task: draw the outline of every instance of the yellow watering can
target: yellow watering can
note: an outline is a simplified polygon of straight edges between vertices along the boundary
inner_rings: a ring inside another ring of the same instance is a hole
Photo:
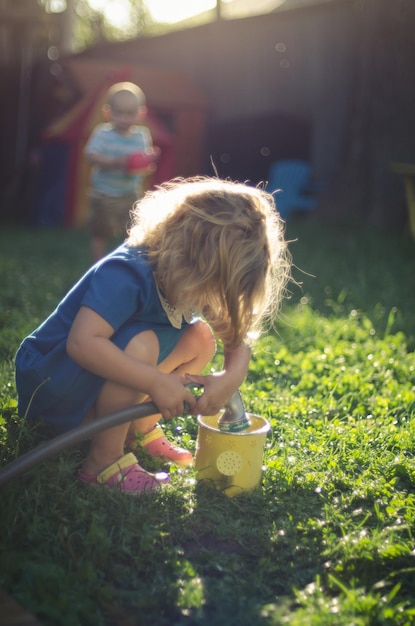
[[[250,492],[259,486],[261,480],[265,439],[270,429],[270,425],[266,419],[252,414],[246,414],[248,421],[245,429],[235,432],[223,429],[223,422],[224,410],[213,416],[198,416],[198,431],[195,461],[196,477],[198,481],[203,481],[224,492],[227,496],[232,497],[245,492]]]

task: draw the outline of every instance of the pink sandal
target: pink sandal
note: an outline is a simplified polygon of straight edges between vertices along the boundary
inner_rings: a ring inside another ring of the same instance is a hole
[[[184,467],[193,463],[193,456],[189,451],[170,443],[164,435],[163,429],[158,424],[148,433],[143,435],[139,435],[134,439],[129,441],[127,445],[130,449],[135,450],[140,447],[144,449],[149,455],[159,458],[163,460],[176,463],[179,467]]]
[[[159,489],[162,484],[168,482],[169,478],[168,474],[162,472],[155,474],[148,473],[139,465],[135,456],[133,453],[128,453],[96,475],[91,475],[79,470],[78,475],[80,480],[94,486],[103,486],[109,488],[115,488],[122,492],[136,496],[144,492]]]

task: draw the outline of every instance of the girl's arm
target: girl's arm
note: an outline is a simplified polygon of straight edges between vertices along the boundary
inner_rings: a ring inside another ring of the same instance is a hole
[[[81,307],[73,323],[67,339],[67,351],[69,356],[83,368],[109,381],[137,390],[137,397],[141,393],[150,397],[156,405],[163,417],[167,419],[182,414],[184,400],[193,408],[195,399],[192,393],[184,386],[185,380],[177,374],[165,374],[160,372],[156,366],[137,359],[119,349],[110,339],[114,332],[114,328],[103,318],[89,307]]]
[[[97,152],[86,152],[85,155],[90,164],[99,166],[103,168],[112,169],[125,169],[127,162],[127,156],[116,157],[112,157],[101,154]]]
[[[241,344],[232,350],[224,349],[224,358],[223,369],[219,372],[212,375],[203,376],[187,375],[188,381],[202,384],[204,388],[204,392],[198,399],[192,412],[193,414],[214,415],[228,402],[242,383],[246,375],[248,369],[251,353],[250,348],[245,344]]]

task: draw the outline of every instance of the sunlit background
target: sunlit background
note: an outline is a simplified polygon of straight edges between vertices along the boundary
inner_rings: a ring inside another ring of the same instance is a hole
[[[131,29],[132,14],[142,11],[147,13],[153,22],[163,24],[174,24],[214,10],[220,9],[229,18],[265,13],[274,10],[283,5],[302,4],[307,0],[255,0],[219,0],[219,7],[217,0],[141,0],[141,2],[132,2],[132,0],[81,0],[75,3],[71,0],[39,0],[45,7],[48,12],[59,13],[71,6],[76,7],[77,12],[83,12],[82,5],[86,5],[93,11],[103,16],[104,20],[118,29]]]
[[[295,8],[308,5],[314,0],[250,0],[81,0],[38,0],[39,4],[45,9],[46,13],[65,14],[61,39],[61,52],[75,52],[92,45],[101,37],[106,40],[119,41],[130,39],[142,34],[151,35],[161,34],[173,29],[184,27],[192,27],[218,19],[239,19],[273,12],[282,8]],[[328,2],[336,2],[339,0],[324,0]]]
[[[216,4],[216,0],[183,0],[178,2],[169,0],[147,0],[143,3],[149,12],[152,19],[157,22],[172,23],[178,22],[215,8]],[[125,28],[129,25],[131,14],[131,2],[128,0],[87,0],[92,9],[103,14],[108,21],[118,28]]]
[[[413,162],[413,79],[415,0],[183,0],[0,0],[0,61],[3,88],[0,161],[4,191],[10,216],[15,214],[15,200],[28,163],[33,166],[32,150],[38,150],[39,134],[50,121],[64,115],[98,85],[99,73],[91,69],[91,75],[76,73],[72,66],[90,60],[91,65],[111,63],[117,68],[132,66],[137,75],[135,80],[145,83],[153,107],[168,131],[176,135],[183,125],[190,134],[195,131],[175,118],[177,102],[193,103],[206,140],[197,144],[199,162],[189,158],[189,149],[185,140],[178,154],[190,163],[175,163],[175,171],[211,170],[212,155],[221,175],[258,181],[269,180],[272,162],[296,157],[310,162],[318,190],[341,184],[340,177],[347,181],[340,194],[346,212],[352,202],[360,215],[368,205],[367,198],[373,195],[373,213],[380,223],[401,194],[400,222],[406,221],[403,183],[390,163]],[[384,26],[388,23],[388,46],[384,47]],[[21,201],[22,213],[27,203]],[[345,186],[351,197],[346,199]]]
[[[151,15],[155,21],[159,21],[173,23],[183,20],[198,14],[215,8],[216,4],[216,0],[184,0],[180,1],[162,0],[146,0],[145,4],[147,5]],[[228,2],[232,0],[225,0]]]

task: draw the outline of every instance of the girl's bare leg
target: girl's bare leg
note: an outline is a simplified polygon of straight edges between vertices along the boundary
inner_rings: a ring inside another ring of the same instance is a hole
[[[197,322],[189,327],[183,335],[172,353],[158,366],[161,371],[167,373],[173,372],[199,374],[215,354],[215,342],[210,328],[204,322]],[[92,474],[98,473],[119,459],[124,453],[124,446],[126,439],[133,437],[137,432],[143,434],[148,433],[160,419],[160,415],[156,414],[100,432],[93,437],[88,456],[82,468],[85,473]],[[134,389],[110,382],[106,382],[102,388],[91,413],[86,416],[85,421],[89,419],[96,419],[144,401],[146,397]],[[132,339],[126,347],[125,352],[143,362],[156,365],[158,359],[159,349],[158,339],[153,331],[145,331]]]
[[[129,422],[96,434],[92,439],[88,456],[83,465],[82,469],[85,473],[95,475],[119,459],[124,453],[124,445],[129,426]],[[98,419],[113,412],[118,411],[143,401],[144,396],[135,389],[107,381],[103,386],[91,413],[87,415],[84,421],[91,419]],[[146,363],[153,364],[157,362],[159,351],[157,336],[151,331],[146,331],[134,337],[126,347],[125,352]],[[156,418],[152,417],[142,419],[146,424],[148,430],[154,425]]]
[[[203,322],[196,322],[190,326],[183,335],[173,351],[159,364],[158,369],[164,373],[170,373],[175,372],[183,375],[187,373],[192,374],[200,374],[206,365],[210,362],[216,351],[216,346],[214,338],[208,325]],[[158,414],[148,418],[136,420],[130,423],[127,439],[133,437],[136,433],[143,434],[147,434],[159,420],[161,416]]]

